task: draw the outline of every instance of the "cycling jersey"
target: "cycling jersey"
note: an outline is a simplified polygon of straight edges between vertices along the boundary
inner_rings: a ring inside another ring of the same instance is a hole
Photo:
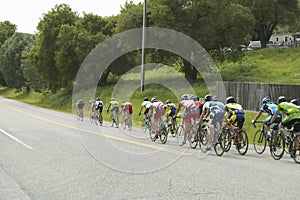
[[[127,113],[131,114],[133,113],[132,104],[130,102],[125,102],[121,105],[121,109],[122,108],[124,112],[129,112]]]
[[[224,116],[225,105],[222,103],[218,101],[207,101],[203,106],[203,110],[201,111],[205,113],[209,112],[210,118],[210,125],[212,125],[212,127],[215,127],[217,123],[221,123]]]
[[[169,103],[167,104],[166,105],[166,110],[167,116],[169,116],[173,117],[175,114],[177,109],[174,103]]]
[[[194,100],[182,100],[179,105],[178,108],[179,111],[181,107],[184,107],[184,121],[187,123],[191,123],[193,119],[194,123],[199,115],[200,111],[198,105],[199,104],[196,104]]]
[[[161,102],[155,102],[150,104],[150,110],[151,108],[153,112],[154,110],[153,114],[154,112],[154,119],[156,120],[160,118],[160,117],[164,115],[166,110],[165,109],[165,105]]]
[[[227,105],[226,103],[225,109],[228,115],[228,124],[233,125],[236,123],[237,123],[237,125],[241,130],[243,127],[243,125],[245,120],[244,115],[244,111],[241,105],[236,103],[228,103]]]
[[[82,109],[84,106],[84,102],[81,100],[77,102],[77,107],[78,109]]]
[[[261,112],[265,112],[269,114],[270,115],[267,119],[266,118],[264,122],[267,123],[271,121],[271,119],[275,113],[277,108],[277,105],[275,103],[271,102],[266,102],[268,103],[263,104],[261,108],[260,109]],[[281,111],[278,115],[278,116],[274,121],[274,123],[280,123],[282,119],[282,116]]]
[[[286,116],[286,117],[282,123],[283,126],[288,126],[292,125],[295,121],[299,121],[300,119],[300,111],[297,107],[297,106],[291,103],[287,102],[281,102],[278,106],[276,110],[277,111],[282,111]]]

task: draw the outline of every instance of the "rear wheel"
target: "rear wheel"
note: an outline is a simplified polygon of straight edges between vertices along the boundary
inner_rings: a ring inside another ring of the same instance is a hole
[[[206,127],[202,128],[201,129],[199,132],[199,144],[201,151],[205,153],[207,151],[208,137],[208,128]]]
[[[279,132],[274,132],[272,135],[270,142],[270,152],[272,157],[276,160],[278,160],[282,158],[284,154],[285,144],[285,139],[283,135],[278,133]]]
[[[168,134],[166,128],[162,128],[164,129],[161,129],[160,136],[159,136],[162,143],[165,144],[167,142],[167,138]]]
[[[222,132],[217,132],[218,136],[217,134],[217,139],[215,144],[214,147],[215,152],[218,156],[222,156],[224,152],[224,145],[223,147],[224,141],[223,142],[224,138],[224,134],[223,136]]]
[[[300,135],[296,135],[293,141],[291,148],[291,153],[290,151],[291,156],[294,160],[296,163],[300,164]]]
[[[248,137],[245,131],[244,130],[240,130],[238,133],[238,135],[237,139],[239,144],[238,143],[237,148],[238,152],[242,155],[245,155],[247,153],[248,147]]]
[[[266,138],[264,134],[261,130],[257,130],[255,134],[254,135],[253,142],[254,148],[256,152],[256,153],[261,154],[265,151],[266,147]]]
[[[176,132],[177,132],[177,141],[180,146],[183,146],[185,141],[184,140],[184,126],[183,125],[179,125]]]
[[[196,148],[199,140],[198,137],[198,133],[196,129],[194,128],[192,128],[191,133],[191,137],[189,141],[190,141],[190,147],[194,149]]]
[[[224,128],[222,129],[223,139],[223,143],[224,151],[227,152],[230,150],[232,141],[231,136],[230,130],[226,128]]]

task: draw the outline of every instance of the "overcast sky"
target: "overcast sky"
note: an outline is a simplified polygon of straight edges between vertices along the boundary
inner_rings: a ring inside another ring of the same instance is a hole
[[[36,27],[38,23],[45,13],[49,12],[57,4],[65,3],[69,5],[72,9],[80,14],[84,13],[93,13],[102,16],[107,16],[116,15],[120,13],[120,7],[124,5],[126,1],[133,1],[134,3],[143,2],[143,0],[0,0],[0,22],[7,21],[17,25],[17,31],[27,33],[33,33],[37,32]]]

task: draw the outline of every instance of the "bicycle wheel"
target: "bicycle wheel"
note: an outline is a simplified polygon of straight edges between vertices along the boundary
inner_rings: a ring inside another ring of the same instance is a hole
[[[156,131],[148,129],[149,131],[150,139],[153,141],[151,142],[155,142],[157,138],[157,134]]]
[[[113,116],[111,116],[110,121],[110,125],[112,128],[114,124],[114,120]]]
[[[256,152],[256,153],[261,154],[265,151],[266,147],[266,138],[264,134],[261,130],[257,130],[255,134],[254,135],[253,142],[254,148]]]
[[[95,124],[98,125],[98,122],[99,118],[98,114],[94,113],[94,115],[93,119]]]
[[[271,137],[270,144],[270,152],[272,157],[276,160],[278,160],[282,158],[284,154],[285,144],[285,138],[281,133],[275,132],[274,132]]]
[[[160,136],[159,136],[162,143],[163,144],[165,144],[167,142],[167,138],[168,134],[166,128],[162,128],[164,129],[161,129]]]
[[[217,137],[216,142],[214,146],[214,148],[216,155],[221,156],[222,156],[225,151],[224,148],[224,134],[222,134],[222,131],[216,133],[218,134]]]
[[[222,131],[223,139],[223,143],[224,151],[227,152],[230,150],[232,141],[231,137],[231,133],[229,129],[225,128],[223,128]]]
[[[201,151],[205,153],[207,151],[208,137],[208,128],[201,128],[200,132],[199,133],[200,137],[199,138],[199,144]]]
[[[123,122],[121,124],[124,130],[125,130],[128,122],[127,123],[128,119],[126,117]]]
[[[103,120],[101,112],[99,115],[99,125],[102,126],[103,124]]]
[[[184,137],[184,126],[183,125],[179,125],[176,132],[177,132],[177,141],[180,146],[183,146],[185,144]]]
[[[190,134],[192,135],[190,137],[192,138],[189,138],[190,146],[193,150],[194,149],[197,147],[198,141],[199,140],[198,137],[198,133],[196,129],[196,128],[193,127]]]
[[[132,130],[132,120],[129,119],[128,122],[127,127],[128,125],[128,130]]]
[[[240,154],[241,155],[245,155],[248,149],[248,137],[245,131],[243,130],[239,130],[237,139],[239,144],[237,145],[237,149]]]
[[[94,115],[92,111],[90,114],[90,122],[93,123],[94,117]]]
[[[143,118],[141,124],[141,125],[143,132],[146,132],[148,128],[148,123],[149,123],[148,119]]]
[[[117,129],[119,126],[119,116],[117,113],[114,117],[114,122],[116,126]]]
[[[291,153],[291,156],[294,160],[296,163],[300,164],[300,135],[296,135],[294,138],[290,148],[291,150],[290,155]]]

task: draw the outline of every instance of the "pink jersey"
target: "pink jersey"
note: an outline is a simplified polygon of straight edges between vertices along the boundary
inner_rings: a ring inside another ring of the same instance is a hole
[[[161,102],[155,102],[150,104],[150,109],[156,110],[160,110],[165,109],[165,105]]]

